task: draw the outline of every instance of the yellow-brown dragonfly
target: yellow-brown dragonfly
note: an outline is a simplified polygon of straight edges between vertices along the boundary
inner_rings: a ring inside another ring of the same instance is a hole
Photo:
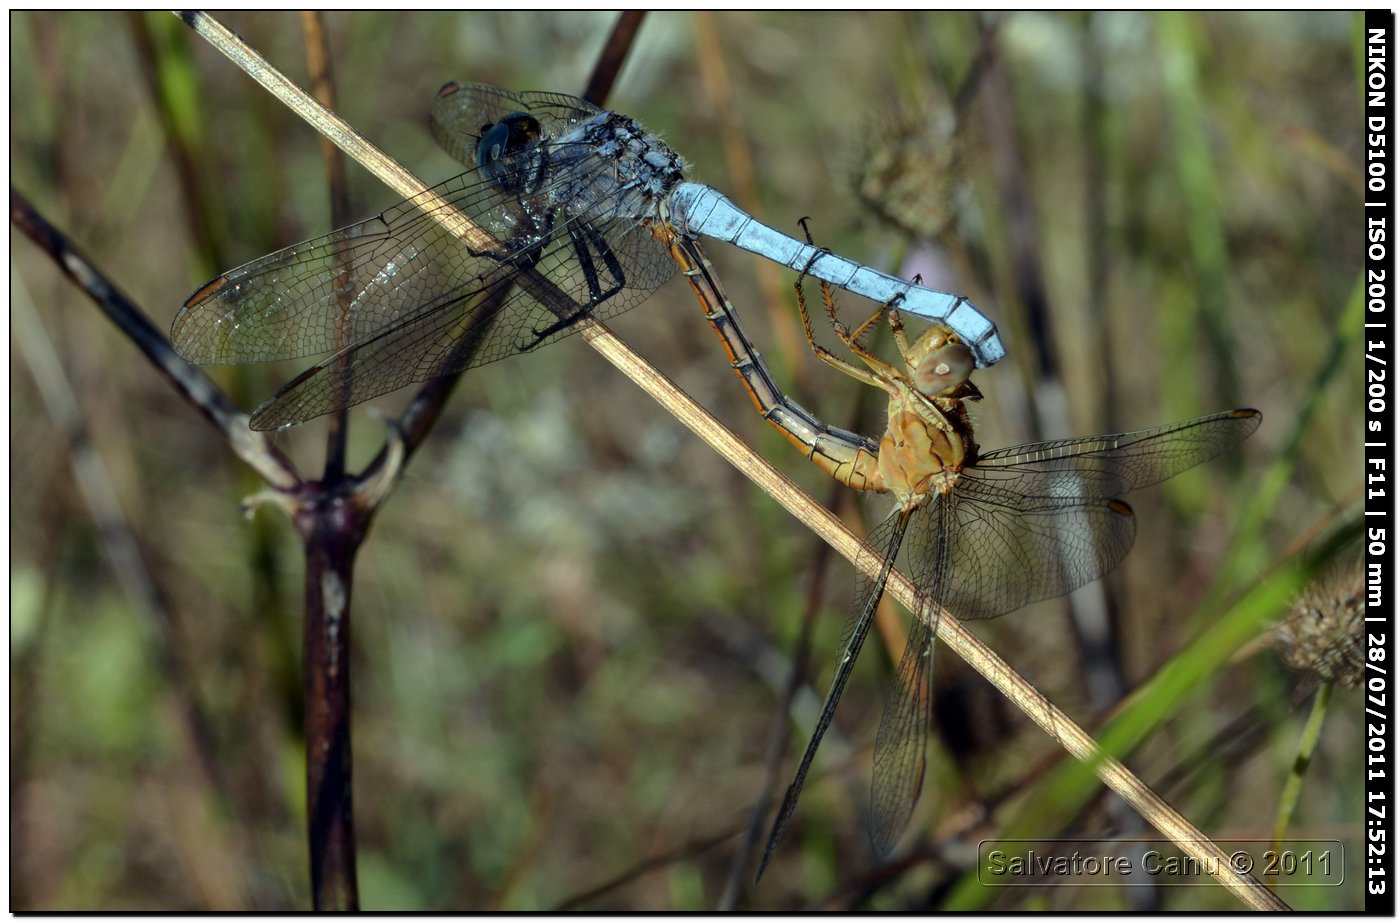
[[[836,672],[816,726],[772,828],[759,874],[768,862],[794,810],[806,776],[870,628],[885,582],[903,547],[909,573],[920,592],[920,604],[876,735],[871,801],[871,839],[877,855],[886,855],[904,830],[921,790],[932,698],[929,686],[937,620],[945,611],[963,620],[993,618],[1039,600],[1057,597],[1106,574],[1124,558],[1135,538],[1135,515],[1121,495],[1163,481],[1243,442],[1259,427],[1262,416],[1256,409],[1238,409],[1140,431],[1051,441],[983,452],[976,443],[966,404],[983,396],[969,378],[975,366],[971,350],[947,327],[935,323],[911,341],[895,302],[883,305],[853,331],[837,318],[832,290],[821,284],[826,312],[837,337],[863,365],[856,365],[816,344],[799,277],[798,304],[808,342],[823,362],[890,395],[886,430],[875,453],[851,444],[845,453],[828,452],[822,466],[853,489],[891,494],[896,510],[873,531],[868,542],[883,554],[878,578],[859,577],[854,608],[841,645]],[[862,339],[883,317],[887,318],[902,363],[893,365],[871,351]]]
[[[902,553],[921,600],[876,737],[871,802],[871,840],[877,855],[887,855],[904,829],[921,790],[932,699],[929,687],[937,620],[945,610],[963,620],[991,618],[1069,592],[1110,572],[1129,551],[1135,536],[1135,515],[1121,495],[1172,477],[1241,443],[1258,428],[1262,416],[1254,409],[1238,409],[1135,432],[1057,440],[983,452],[976,443],[965,402],[982,398],[970,377],[975,365],[973,352],[948,327],[934,323],[911,341],[895,300],[882,306],[852,331],[837,318],[832,289],[822,284],[824,307],[837,337],[863,364],[849,362],[816,344],[800,278],[797,283],[798,305],[809,344],[823,362],[890,395],[887,426],[879,442],[823,424],[780,393],[738,325],[738,318],[700,250],[679,239],[671,247],[761,413],[809,458],[841,482],[857,490],[891,494],[897,507],[867,539],[882,561],[875,580],[860,574],[853,608],[838,655],[837,668],[815,728],[773,826],[758,874],[766,867],[795,808],[807,774],[868,633],[888,576]],[[893,365],[871,351],[862,340],[884,317],[888,320],[902,362]]]

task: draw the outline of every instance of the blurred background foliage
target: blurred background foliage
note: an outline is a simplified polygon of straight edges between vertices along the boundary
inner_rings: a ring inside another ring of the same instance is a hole
[[[1159,699],[1128,763],[1209,836],[1267,838],[1307,711],[1257,623],[1222,647],[1211,630],[1251,591],[1326,558],[1360,519],[1360,17],[1352,14],[828,14],[649,15],[609,103],[661,133],[708,181],[780,228],[808,214],[821,244],[968,296],[999,323],[1011,356],[979,378],[982,445],[1150,426],[1239,404],[1261,408],[1265,426],[1239,453],[1131,498],[1141,521],[1136,549],[1106,583],[1124,688],[1140,687],[1184,649],[1210,672]],[[811,728],[851,591],[850,569],[577,340],[470,373],[361,551],[354,590],[356,804],[363,906],[384,909],[518,908],[697,909],[718,905],[758,792],[811,585],[819,590],[811,677],[795,702],[781,784]],[[300,554],[291,528],[269,507],[244,520],[237,503],[259,487],[219,439],[25,239],[11,240],[11,312],[37,318],[82,406],[78,430],[55,426],[35,386],[33,336],[12,338],[11,908],[194,909],[307,906],[300,712]],[[330,229],[320,139],[169,15],[11,14],[11,181],[164,327],[191,290],[223,269]],[[739,907],[1227,908],[1238,904],[1215,885],[1142,894],[1113,889],[969,887],[967,855],[978,840],[1015,828],[1045,837],[1131,834],[1134,824],[1101,795],[1050,803],[1058,747],[949,657],[939,657],[939,737],[901,866],[875,869],[864,832],[870,754],[898,629],[867,648],[788,837],[761,887],[743,871]],[[458,171],[424,130],[432,93],[447,79],[579,93],[615,16],[595,13],[328,15],[341,115],[430,183]],[[809,491],[868,523],[886,507],[838,491],[756,418],[683,285],[675,281],[613,328]],[[710,254],[780,379],[825,420],[878,433],[880,396],[812,361],[795,324],[790,274],[716,245]],[[976,626],[979,634],[1078,721],[1102,721],[1063,602]],[[1361,810],[1359,693],[1339,689],[1290,833],[1357,844]],[[128,590],[69,468],[79,448],[96,452],[174,618],[165,632]],[[288,13],[220,17],[298,82],[307,79],[300,21]],[[1362,885],[1350,859],[1346,885],[1280,891],[1298,909],[1357,909]],[[247,408],[298,369],[212,370]],[[308,473],[321,462],[323,426],[316,423],[278,437]],[[395,197],[351,164],[353,212],[367,217]],[[378,449],[382,425],[356,411],[351,460]],[[193,742],[182,717],[192,698],[207,716],[208,740]],[[170,657],[193,675],[192,697],[171,682]]]

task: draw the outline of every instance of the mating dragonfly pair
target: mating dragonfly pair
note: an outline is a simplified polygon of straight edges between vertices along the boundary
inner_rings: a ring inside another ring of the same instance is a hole
[[[764,866],[781,836],[901,551],[921,597],[876,739],[871,805],[872,843],[883,857],[907,826],[924,775],[933,643],[942,611],[964,619],[989,618],[1069,591],[1112,570],[1134,542],[1135,518],[1121,494],[1162,481],[1243,441],[1260,425],[1257,410],[1235,410],[1148,430],[981,451],[964,402],[981,398],[969,375],[1005,355],[995,327],[965,299],[900,280],[764,226],[710,187],[684,180],[681,157],[633,120],[573,97],[448,83],[430,111],[434,136],[468,171],[371,219],[263,257],[209,282],[190,297],[174,321],[171,339],[184,358],[201,363],[251,363],[331,353],[252,413],[256,429],[281,429],[405,386],[532,350],[635,306],[680,269],[761,412],[813,461],[853,489],[892,494],[897,507],[869,538],[882,563],[875,579],[861,576],[833,682],[803,759],[772,829]],[[890,395],[888,426],[879,441],[826,425],[784,396],[746,335],[697,239],[701,235],[725,241],[798,270],[798,304],[808,339],[820,360]],[[860,366],[816,345],[801,283],[808,277],[820,280],[826,315]],[[837,316],[832,286],[870,298],[881,307],[852,331]],[[902,362],[893,365],[871,351],[862,338],[884,318],[890,324]],[[912,314],[930,325],[911,341],[902,320]]]

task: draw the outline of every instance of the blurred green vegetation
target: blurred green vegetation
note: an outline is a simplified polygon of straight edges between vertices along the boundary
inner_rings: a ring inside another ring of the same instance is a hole
[[[1107,582],[1126,682],[1147,687],[1128,764],[1209,836],[1267,838],[1306,712],[1293,706],[1298,679],[1253,640],[1308,568],[1360,515],[1360,359],[1354,343],[1362,240],[1357,21],[1352,14],[795,14],[649,15],[609,103],[661,133],[709,181],[781,228],[808,214],[823,245],[970,297],[1001,326],[1011,356],[980,378],[979,441],[990,448],[1037,437],[1031,407],[1065,406],[1063,435],[1141,428],[1238,404],[1261,408],[1265,426],[1237,455],[1130,498],[1140,517],[1137,549]],[[471,372],[361,551],[354,590],[356,810],[363,906],[376,909],[549,908],[622,877],[580,905],[594,909],[697,909],[715,906],[755,800],[810,581],[824,585],[810,682],[796,704],[784,781],[813,721],[853,582],[845,564],[820,565],[814,539],[579,342]],[[307,900],[299,707],[299,549],[289,526],[267,507],[249,524],[237,504],[258,486],[207,427],[23,238],[12,242],[12,309],[37,311],[82,404],[87,431],[175,616],[173,650],[192,671],[231,796],[213,796],[161,665],[161,636],[125,590],[69,469],[71,444],[46,413],[18,342],[12,384],[11,909],[304,908]],[[330,229],[319,138],[171,17],[17,12],[11,16],[11,181],[164,327],[193,288],[224,268]],[[994,908],[1128,908],[1131,893],[1067,888],[969,892],[958,847],[1014,829],[1051,837],[1120,832],[1097,787],[1047,781],[1059,748],[946,657],[938,676],[982,741],[953,755],[936,745],[910,840],[941,846],[893,876],[873,872],[863,817],[889,655],[869,645],[788,837],[762,885],[743,891],[740,907],[938,908],[956,900]],[[431,95],[448,78],[579,93],[613,19],[610,14],[418,14],[328,15],[341,115],[430,183],[457,171],[424,129]],[[756,418],[683,285],[674,282],[613,328],[816,497],[833,495],[829,483]],[[881,401],[811,360],[795,329],[789,275],[716,245],[710,252],[759,345],[802,402],[835,423],[878,432]],[[1064,606],[1055,602],[978,626],[978,633],[1074,718],[1098,724]],[[1339,689],[1293,821],[1292,836],[1356,841],[1360,826],[1359,701]],[[307,73],[297,17],[263,12],[223,20],[299,83]],[[1350,862],[1344,887],[1279,891],[1299,909],[1358,909],[1361,880]],[[297,368],[211,371],[250,408]],[[1233,909],[1230,895],[1213,885],[1157,893],[1167,909]],[[316,423],[278,438],[308,473],[320,463],[324,428]],[[368,216],[394,203],[393,195],[351,165],[354,212]],[[351,461],[377,450],[383,427],[356,411]],[[872,520],[885,506],[841,498],[841,508]],[[195,167],[182,183],[174,137]]]

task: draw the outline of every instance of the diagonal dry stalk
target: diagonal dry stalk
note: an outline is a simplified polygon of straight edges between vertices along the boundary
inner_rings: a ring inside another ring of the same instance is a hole
[[[937,625],[937,638],[982,675],[1075,758],[1092,766],[1100,779],[1181,850],[1199,862],[1251,909],[1280,911],[1289,908],[1251,875],[1235,873],[1226,854],[1119,762],[1105,755],[1089,734],[1046,700],[1032,685],[963,627],[954,614],[944,612]],[[600,323],[588,319],[579,325],[581,337],[689,429],[844,557],[872,577],[879,571],[880,555],[869,550],[835,516],[802,491]],[[182,14],[186,23],[324,136],[405,198],[423,195],[428,187],[275,69],[234,34],[206,15]],[[429,210],[450,231],[465,240],[480,240],[484,231],[450,206],[435,202]],[[892,572],[886,590],[910,611],[918,610],[917,589],[901,572]]]

